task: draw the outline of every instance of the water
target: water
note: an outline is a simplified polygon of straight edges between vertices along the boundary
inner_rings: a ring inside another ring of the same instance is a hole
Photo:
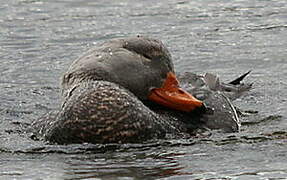
[[[249,0],[181,1],[163,0],[159,1],[149,0],[144,1],[136,0],[115,1],[69,0],[56,1],[30,0],[0,0],[0,74],[0,179],[82,179],[86,178],[99,179],[225,179],[287,179],[287,173],[287,82],[286,78],[287,74],[287,2],[283,0]],[[231,80],[242,73],[252,69],[252,73],[246,81],[254,83],[254,90],[234,103],[242,109],[250,112],[242,118],[243,122],[242,132],[234,134],[224,134],[214,132],[212,136],[185,140],[162,141],[143,144],[121,145],[79,145],[57,146],[33,140],[23,130],[35,119],[44,113],[58,108],[60,100],[59,79],[74,59],[93,46],[112,38],[138,35],[146,35],[161,39],[169,48],[173,56],[175,67],[178,72],[191,71],[199,73],[208,72],[216,73],[225,80]]]

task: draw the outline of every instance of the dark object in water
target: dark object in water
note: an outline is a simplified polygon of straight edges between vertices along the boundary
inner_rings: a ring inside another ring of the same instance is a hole
[[[236,85],[240,85],[241,81],[249,74],[250,74],[251,70],[247,72],[234,80],[228,83],[229,84]]]

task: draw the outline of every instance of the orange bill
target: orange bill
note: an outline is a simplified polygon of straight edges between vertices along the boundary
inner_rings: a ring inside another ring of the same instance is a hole
[[[196,108],[201,107],[203,106],[203,102],[197,99],[193,96],[179,87],[179,83],[174,73],[170,72],[169,72],[165,81],[162,87],[160,88],[156,88],[152,89],[150,94],[148,98],[153,101],[164,106],[174,109],[182,111],[189,112],[195,109]]]

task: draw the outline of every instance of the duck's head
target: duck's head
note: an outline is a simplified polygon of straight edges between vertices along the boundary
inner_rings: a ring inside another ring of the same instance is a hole
[[[90,80],[101,80],[115,83],[129,90],[141,100],[150,100],[173,109],[184,111],[191,111],[198,107],[203,107],[203,103],[195,98],[190,94],[180,88],[179,83],[175,75],[170,53],[161,41],[144,37],[139,36],[131,38],[115,39],[103,44],[99,47],[93,49],[75,61],[64,76],[62,81],[63,91],[65,93],[76,84],[82,82]]]

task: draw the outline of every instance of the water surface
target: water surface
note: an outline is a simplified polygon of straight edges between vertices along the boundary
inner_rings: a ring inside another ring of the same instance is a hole
[[[0,179],[83,179],[88,178],[111,179],[223,179],[283,179],[287,177],[287,70],[287,2],[283,0],[217,0],[213,1],[205,0],[184,1],[166,0],[155,1],[125,0],[121,1],[65,0],[60,1],[50,0],[0,0],[0,103]],[[60,98],[59,79],[74,59],[90,48],[112,38],[134,36],[138,34],[149,36],[160,39],[167,45],[173,56],[175,67],[178,72],[190,71],[198,73],[210,72],[215,73],[227,81],[231,80],[242,73],[252,70],[252,74],[248,77],[247,82],[254,82],[254,90],[234,103],[241,109],[248,112],[242,119],[243,123],[242,132],[234,134],[223,134],[215,131],[211,136],[185,140],[160,141],[142,144],[120,145],[92,145],[88,144],[78,145],[58,146],[39,141],[34,141],[23,131],[32,121],[48,111],[59,108]]]

